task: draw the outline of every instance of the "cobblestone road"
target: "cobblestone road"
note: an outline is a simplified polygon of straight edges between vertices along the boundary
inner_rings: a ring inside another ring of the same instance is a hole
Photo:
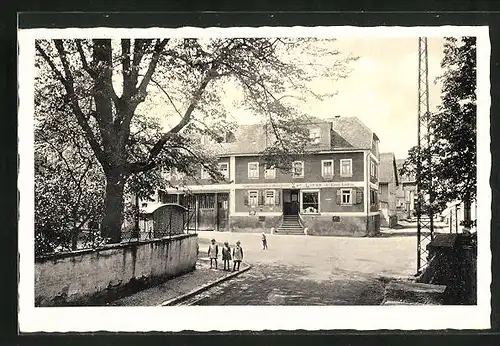
[[[288,236],[268,236],[270,250],[261,250],[259,234],[246,234],[199,232],[200,251],[205,251],[209,239],[214,237],[220,242],[228,241],[232,244],[240,240],[245,251],[245,261],[252,265],[252,269],[230,280],[208,290],[190,299],[186,304],[193,305],[377,305],[382,302],[384,290],[384,282],[380,277],[394,277],[412,275],[414,270],[415,244],[413,237],[374,238],[351,238]]]

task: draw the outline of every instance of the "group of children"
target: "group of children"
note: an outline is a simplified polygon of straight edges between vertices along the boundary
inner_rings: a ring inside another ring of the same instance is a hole
[[[230,262],[233,258],[233,271],[239,271],[241,263],[243,259],[243,250],[240,241],[237,241],[235,247],[232,252],[232,257],[231,254],[231,249],[229,246],[228,242],[225,242],[222,251],[222,258],[224,265],[224,270],[230,270]],[[210,259],[210,267],[212,270],[214,262],[217,270],[218,250],[218,245],[214,239],[212,239],[208,249],[208,255]],[[268,249],[266,236],[262,232],[262,238],[263,250]]]
[[[222,251],[222,258],[224,265],[224,270],[230,270],[230,262],[233,258],[233,271],[240,270],[240,265],[243,259],[243,250],[239,241],[237,241],[235,247],[232,252],[232,258],[231,255],[231,249],[229,246],[228,242],[225,242]],[[208,251],[208,255],[210,259],[210,268],[212,268],[214,262],[217,270],[218,246],[215,240],[216,239],[212,239]]]

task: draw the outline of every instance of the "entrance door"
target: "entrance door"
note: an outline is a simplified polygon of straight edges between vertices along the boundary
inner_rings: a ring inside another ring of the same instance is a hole
[[[216,221],[216,230],[219,231],[226,231],[228,227],[228,219],[229,207],[228,203],[229,199],[229,194],[227,193],[219,193],[217,196],[217,200]]]
[[[283,211],[284,215],[298,215],[299,209],[299,190],[284,190],[283,193]]]

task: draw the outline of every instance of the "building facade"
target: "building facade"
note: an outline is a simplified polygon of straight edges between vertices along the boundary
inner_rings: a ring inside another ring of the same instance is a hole
[[[398,219],[397,214],[397,199],[396,195],[399,185],[396,161],[394,153],[380,153],[379,194],[381,219],[381,226],[386,227],[396,227]]]
[[[396,162],[397,169],[399,181],[399,185],[396,190],[396,204],[398,219],[411,219],[415,218],[415,207],[417,199],[416,188],[416,178],[413,176],[404,175],[400,173],[403,164],[405,160],[403,159],[397,159]]]
[[[279,233],[307,233],[313,235],[341,235],[364,236],[378,234],[380,226],[378,196],[379,138],[355,117],[337,117],[308,124],[311,141],[310,147],[300,160],[293,162],[291,169],[287,171],[265,166],[259,154],[273,141],[263,125],[242,125],[232,134],[230,142],[204,144],[219,157],[219,170],[226,177],[225,181],[213,182],[202,167],[194,181],[183,181],[183,189],[168,189],[159,193],[159,200],[163,203],[179,203],[186,206],[185,200],[189,194],[191,207],[196,210],[195,222],[197,229],[239,232],[268,232],[272,229]]]

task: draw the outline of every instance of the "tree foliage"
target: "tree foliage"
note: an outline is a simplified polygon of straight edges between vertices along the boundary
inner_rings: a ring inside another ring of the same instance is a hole
[[[58,84],[54,98],[67,112],[67,116],[77,123],[93,155],[102,168],[106,182],[102,226],[103,233],[114,241],[120,241],[120,229],[123,217],[125,187],[132,176],[160,168],[167,169],[174,167],[185,175],[193,175],[201,164],[208,170],[214,179],[219,179],[215,160],[198,142],[194,133],[205,133],[216,139],[226,130],[234,127],[234,122],[222,104],[228,87],[241,93],[244,106],[264,118],[276,137],[273,153],[265,157],[271,158],[280,153],[297,153],[302,150],[306,139],[300,128],[308,118],[288,99],[300,97],[322,99],[331,93],[318,94],[309,89],[308,83],[318,75],[333,80],[348,76],[348,64],[353,58],[336,58],[340,54],[327,45],[328,40],[267,38],[159,39],[95,39],[91,40],[71,39],[39,40],[35,43],[40,70],[51,72],[44,75],[48,84]],[[300,60],[306,54],[317,59]],[[331,63],[323,63],[328,57],[332,58]]]
[[[448,202],[460,200],[470,207],[470,203],[476,198],[476,87],[476,37],[463,37],[461,38],[446,38],[444,46],[444,57],[441,63],[444,72],[438,79],[442,84],[441,104],[438,108],[438,112],[431,114],[429,124],[431,136],[430,145],[421,148],[421,154],[423,163],[421,172],[423,176],[421,187],[423,191],[428,191],[431,183],[435,198],[433,207],[438,211],[442,210]],[[409,152],[409,156],[403,167],[404,173],[415,174],[419,157],[417,148],[412,148]],[[424,177],[433,176],[432,182]],[[425,159],[431,156],[431,161]]]

